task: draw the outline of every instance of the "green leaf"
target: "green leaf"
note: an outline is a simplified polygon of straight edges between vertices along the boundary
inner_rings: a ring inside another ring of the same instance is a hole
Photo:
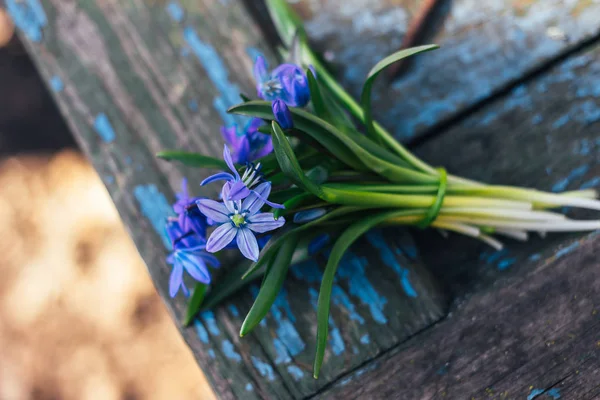
[[[321,118],[327,121],[332,121],[331,116],[325,104],[317,81],[311,70],[307,69],[306,73],[308,80],[311,101],[316,115]]]
[[[313,194],[304,192],[305,193],[300,194],[289,199],[283,203],[286,209],[276,209],[274,213],[275,218],[279,218],[279,216],[293,212],[296,207],[302,204],[307,200],[315,198]]]
[[[251,99],[249,97],[242,93],[240,93],[240,97],[244,103],[245,102],[251,101]]]
[[[240,332],[240,336],[244,336],[253,330],[268,313],[277,295],[281,289],[291,261],[297,242],[293,237],[289,240],[285,241],[274,258],[253,305],[252,306],[243,323]]]
[[[184,326],[188,327],[193,320],[195,316],[199,311],[205,296],[208,286],[207,284],[198,283],[195,287],[194,291],[189,301],[186,316],[184,320]]]
[[[380,73],[388,67],[402,59],[424,52],[436,49],[440,46],[434,45],[425,45],[401,50],[383,59],[374,66],[368,74],[367,79],[363,87],[361,98],[361,104],[364,115],[364,121],[369,135],[375,140],[380,141],[383,139],[378,133],[375,128],[372,115],[371,102],[371,95],[373,84]]]
[[[298,186],[320,198],[323,196],[319,186],[306,177],[295,155],[287,138],[276,121],[272,121],[273,135],[273,146],[275,155],[279,163],[281,170]]]
[[[327,344],[329,321],[330,303],[335,274],[340,261],[347,249],[362,235],[372,228],[393,217],[403,215],[404,211],[395,211],[391,212],[386,212],[369,217],[354,223],[347,228],[336,241],[330,253],[321,283],[317,307],[317,347],[314,365],[314,375],[315,379],[318,377],[323,361]]]
[[[196,167],[201,167],[205,168],[227,170],[228,168],[226,164],[223,160],[212,157],[190,152],[180,151],[162,151],[156,154],[157,157],[168,161],[177,161],[182,163],[187,166]]]
[[[434,183],[438,180],[437,176],[413,170],[389,161],[383,157],[373,154],[384,152],[393,159],[392,155],[385,149],[366,137],[357,133],[343,133],[327,122],[308,112],[297,108],[290,108],[295,126],[318,141],[341,161],[356,170],[362,170],[366,168],[386,178],[392,182],[401,183]],[[259,117],[265,119],[273,118],[270,103],[263,101],[254,101],[232,107],[229,111],[238,114]]]
[[[286,47],[290,47],[294,38],[298,31],[303,31],[303,24],[301,19],[294,11],[285,0],[266,0],[267,9],[271,17],[282,42],[283,42]]]

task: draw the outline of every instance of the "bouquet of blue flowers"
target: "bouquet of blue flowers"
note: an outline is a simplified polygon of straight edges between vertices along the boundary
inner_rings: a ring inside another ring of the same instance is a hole
[[[378,75],[389,66],[404,58],[435,49],[434,45],[415,47],[392,54],[373,67],[366,79],[359,102],[355,101],[335,80],[309,46],[299,18],[283,0],[267,0],[268,7],[285,47],[280,52],[287,62],[270,71],[262,57],[257,58],[254,68],[258,99],[252,100],[241,94],[242,102],[228,111],[249,117],[249,123],[240,134],[234,126],[221,129],[225,144],[222,160],[203,155],[176,151],[161,152],[158,157],[191,165],[223,171],[206,178],[200,185],[220,184],[219,199],[190,197],[185,181],[174,208],[179,217],[167,221],[167,230],[174,249],[167,261],[173,265],[169,293],[174,297],[181,289],[187,297],[190,293],[183,281],[184,270],[198,283],[189,301],[188,322],[201,307],[211,307],[251,280],[262,276],[261,287],[241,328],[240,336],[248,334],[267,314],[283,284],[290,264],[326,249],[329,253],[320,289],[317,310],[318,330],[314,377],[318,376],[323,360],[327,341],[330,301],[337,265],[349,246],[370,229],[384,225],[399,225],[432,228],[471,236],[497,249],[503,248],[497,236],[526,240],[529,232],[586,231],[600,229],[600,220],[572,220],[550,209],[566,206],[600,210],[595,190],[587,190],[557,194],[522,188],[488,185],[448,174],[443,168],[434,168],[412,154],[372,118],[370,103],[372,86]],[[208,267],[219,267],[219,260],[214,254],[228,249],[237,250],[249,261],[232,269],[206,293],[212,278]]]

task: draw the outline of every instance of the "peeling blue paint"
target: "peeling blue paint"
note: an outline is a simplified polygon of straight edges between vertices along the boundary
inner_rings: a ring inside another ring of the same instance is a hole
[[[332,289],[332,295],[331,300],[333,304],[343,306],[346,310],[351,320],[356,321],[360,324],[364,324],[365,320],[358,313],[354,304],[353,304],[348,296],[339,285],[334,285]]]
[[[369,242],[373,246],[379,250],[380,256],[385,264],[396,272],[400,279],[402,287],[406,295],[413,298],[419,297],[411,283],[409,277],[409,270],[401,266],[391,249],[386,243],[380,231],[371,231],[366,236]]]
[[[588,172],[590,167],[587,165],[583,165],[578,167],[571,171],[571,172],[567,177],[562,179],[553,185],[552,190],[554,192],[562,192],[567,188],[571,181],[582,177]]]
[[[229,310],[231,314],[235,317],[239,317],[239,312],[237,308],[234,304],[230,304],[228,307]]]
[[[555,255],[556,259],[560,258],[570,253],[579,247],[579,242],[575,242],[570,245],[558,251],[557,251]]]
[[[211,334],[212,335],[217,336],[221,333],[217,325],[215,317],[213,312],[211,311],[205,311],[200,314],[200,315],[203,321],[206,323],[208,330]]]
[[[536,114],[532,119],[531,123],[534,125],[537,125],[544,121],[542,115],[538,114]]]
[[[175,22],[180,22],[183,20],[184,16],[184,11],[181,7],[177,1],[170,1],[167,5],[166,7],[166,11]]]
[[[532,400],[536,398],[540,395],[544,393],[546,391],[543,389],[532,389],[527,397],[527,400]]]
[[[194,321],[194,326],[196,330],[197,335],[201,341],[203,343],[207,344],[209,341],[208,333],[203,325],[197,320]]]
[[[131,156],[126,156],[124,160],[126,165],[131,165],[133,161]]]
[[[500,271],[505,270],[514,264],[517,260],[514,258],[507,258],[509,259],[504,259],[498,262],[497,267]]]
[[[198,104],[196,100],[192,99],[193,100],[189,100],[188,105],[189,110],[193,112],[197,112],[198,110]]]
[[[296,319],[292,312],[291,307],[287,298],[287,292],[283,287],[279,293],[274,302],[275,309],[271,310],[275,318],[279,320],[283,317],[282,313],[280,309],[284,311],[287,317],[292,323],[296,323]]]
[[[213,349],[209,349],[207,353],[208,353],[208,354],[211,359],[215,359],[216,357],[216,355]]]
[[[203,66],[206,72],[217,89],[221,96],[215,99],[213,105],[219,112],[226,126],[236,124],[236,118],[226,112],[227,108],[239,103],[239,97],[240,89],[237,85],[229,81],[228,72],[225,64],[220,57],[215,49],[208,44],[202,42],[197,33],[191,26],[184,29],[184,38],[189,46]],[[240,126],[242,122],[240,119]]]
[[[529,260],[533,262],[538,261],[541,259],[541,255],[539,254],[534,254],[529,257]]]
[[[55,92],[58,93],[64,90],[64,84],[62,80],[59,76],[55,75],[49,81],[51,89]]]
[[[290,271],[295,278],[303,281],[309,283],[320,283],[322,278],[322,273],[319,267],[315,261],[308,261],[291,267]]]
[[[546,390],[546,394],[551,397],[555,400],[561,399],[560,390],[559,388],[553,388],[547,391]]]
[[[367,333],[360,338],[360,341],[361,343],[366,345],[370,343],[370,337]]]
[[[276,333],[279,338],[284,344],[288,350],[291,356],[295,356],[299,354],[303,351],[306,346],[302,339],[293,325],[289,320],[281,320],[277,329],[276,328]]]
[[[164,195],[160,193],[155,185],[150,184],[148,185],[139,185],[134,188],[134,195],[140,205],[141,212],[150,222],[154,229],[161,237],[166,248],[171,250],[171,244],[165,228],[165,224],[167,217],[175,215],[171,206],[167,201]]]
[[[589,139],[582,139],[578,144],[578,150],[575,152],[580,155],[585,156],[589,155],[591,151],[591,145]]]
[[[345,345],[340,332],[336,325],[334,321],[330,314],[328,321],[329,323],[329,343],[335,355],[339,355],[345,351]],[[316,311],[318,303],[318,298],[319,294],[316,289],[311,287],[309,290],[309,295],[311,304]]]
[[[358,297],[369,309],[372,317],[374,321],[380,324],[387,324],[387,319],[383,311],[387,300],[384,296],[380,295],[366,277],[365,271],[367,262],[363,257],[359,257],[348,251],[341,260],[337,273],[339,277],[348,280],[349,291],[351,295]]]
[[[566,114],[557,119],[552,125],[553,130],[554,129],[556,129],[560,128],[568,123],[570,119],[570,115]]]
[[[272,366],[267,363],[266,363],[257,357],[253,356],[251,356],[251,360],[253,364],[258,371],[261,375],[261,376],[266,377],[269,381],[273,381],[275,378],[274,372]]]
[[[107,143],[114,141],[116,135],[112,126],[107,116],[103,113],[99,113],[96,117],[94,121],[94,128],[101,138]]]
[[[16,0],[6,0],[5,4],[8,12],[17,28],[19,28],[32,42],[39,43],[42,39],[42,30],[47,24],[47,18],[41,3],[37,0],[18,1]]]
[[[190,54],[190,48],[186,46],[183,46],[180,51],[180,55],[183,57],[188,57]]]
[[[245,387],[245,390],[249,392],[253,391],[254,389],[253,385],[251,383],[247,383]]]
[[[221,348],[224,354],[227,358],[232,360],[238,363],[241,362],[242,358],[240,354],[235,351],[235,348],[232,342],[228,340],[224,340],[223,339]]]
[[[294,379],[294,380],[298,381],[304,377],[304,372],[298,367],[294,365],[291,365],[287,367],[287,370]]]
[[[104,180],[106,183],[107,184],[112,184],[116,181],[115,180],[114,176],[110,175],[105,175]]]
[[[280,339],[275,338],[273,341],[274,349],[275,347],[276,356],[274,362],[277,365],[284,363],[288,363],[291,362],[291,358],[289,355],[286,347]]]
[[[590,180],[583,183],[580,187],[582,190],[595,188],[598,186],[600,186],[600,177],[595,177]]]

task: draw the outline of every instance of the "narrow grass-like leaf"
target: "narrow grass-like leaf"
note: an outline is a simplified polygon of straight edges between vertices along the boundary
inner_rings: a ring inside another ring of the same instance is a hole
[[[373,154],[368,150],[377,147],[379,152],[386,151],[371,140],[358,134],[349,134],[341,132],[332,125],[312,114],[297,108],[290,108],[295,126],[312,137],[320,143],[339,159],[356,170],[360,170],[357,165],[362,166],[393,182],[402,183],[412,182],[417,183],[434,183],[438,181],[437,174],[433,175],[397,165]],[[234,113],[258,117],[267,119],[272,117],[270,103],[262,101],[253,101],[232,107],[229,111]]]
[[[266,315],[269,311],[284,282],[297,242],[293,237],[283,243],[266,274],[263,283],[255,300],[241,327],[240,334],[243,337],[254,329]]]
[[[306,177],[295,155],[287,138],[276,121],[272,121],[273,135],[273,146],[275,155],[279,163],[281,170],[298,186],[320,198],[323,196],[319,186]]]
[[[283,44],[289,48],[291,45],[297,32],[303,30],[303,24],[300,18],[291,8],[285,0],[266,0],[267,9]]]
[[[321,118],[327,121],[332,121],[332,117],[329,111],[326,106],[320,90],[319,85],[312,71],[309,68],[306,73],[308,80],[311,101],[316,115]]]
[[[188,326],[193,320],[196,315],[199,311],[205,297],[208,285],[201,283],[196,284],[196,285],[192,295],[189,301],[185,319],[184,320],[184,326]]]
[[[291,198],[284,202],[285,209],[276,209],[274,213],[276,218],[284,214],[288,214],[294,210],[298,206],[305,202],[307,200],[311,199],[315,199],[315,197],[312,193],[304,193],[300,194]]]
[[[330,253],[321,283],[317,307],[317,348],[313,371],[315,379],[318,377],[323,361],[327,344],[329,321],[330,303],[335,274],[340,261],[342,257],[349,247],[361,236],[372,228],[391,218],[403,215],[414,211],[395,211],[381,213],[358,221],[349,226],[336,241]]]
[[[383,138],[380,136],[375,128],[372,115],[371,102],[371,94],[373,85],[376,79],[381,72],[391,65],[405,58],[424,52],[437,49],[438,45],[425,45],[401,50],[385,58],[376,64],[369,72],[361,94],[361,104],[364,116],[363,121],[366,126],[368,134],[376,141],[381,142]]]
[[[182,163],[187,166],[227,170],[228,168],[226,164],[223,160],[212,157],[190,152],[180,151],[160,151],[156,156],[167,161],[177,161]]]

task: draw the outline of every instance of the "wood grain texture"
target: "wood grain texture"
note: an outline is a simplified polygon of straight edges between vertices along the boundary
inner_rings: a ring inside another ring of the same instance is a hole
[[[493,252],[470,240],[453,236],[444,242],[431,235],[424,237],[428,243],[422,247],[423,258],[439,281],[446,283],[456,301],[449,318],[396,350],[337,382],[334,388],[324,393],[323,398],[391,398],[414,399],[461,398],[524,398],[530,395],[562,393],[565,398],[594,399],[598,394],[599,355],[598,336],[600,293],[598,277],[600,262],[600,237],[597,232],[586,235],[550,235],[547,239],[520,244],[508,241],[507,250]],[[600,99],[600,47],[590,47],[553,69],[549,73],[531,81],[467,118],[441,137],[420,147],[417,152],[435,165],[442,163],[451,171],[473,178],[501,184],[516,184],[557,191],[596,188],[600,185]],[[581,218],[598,214],[564,210]]]
[[[168,299],[169,268],[164,261],[169,245],[163,226],[165,217],[172,214],[170,204],[183,176],[189,178],[194,194],[201,194],[196,185],[207,173],[174,166],[154,158],[154,152],[171,148],[193,150],[216,156],[222,151],[219,125],[245,122],[224,112],[228,107],[237,103],[239,92],[254,93],[251,77],[252,58],[260,51],[270,56],[258,31],[238,1],[218,2],[209,0],[177,2],[130,0],[99,1],[31,0],[27,2],[8,1],[7,6],[27,46],[75,136],[105,183],[128,229],[148,267],[156,286],[176,321],[181,320],[186,308],[185,298]],[[240,340],[238,333],[241,323],[253,300],[252,288],[217,310],[203,313],[183,335],[219,398],[301,398],[313,394],[327,383],[398,344],[441,318],[445,311],[447,299],[418,259],[415,246],[406,234],[396,230],[372,233],[359,244],[341,266],[335,287],[331,321],[331,338],[322,379],[315,381],[311,376],[316,334],[314,302],[320,271],[316,263],[299,266],[290,273],[290,281],[278,298],[269,317],[256,333]]]
[[[429,27],[427,42],[441,45],[441,49],[416,57],[410,69],[399,79],[390,83],[383,79],[375,90],[373,98],[376,117],[402,141],[413,140],[437,127],[442,122],[487,98],[508,84],[517,80],[580,42],[600,34],[600,3],[586,0],[565,1],[559,0],[440,0],[441,5]],[[324,1],[303,0],[292,3],[305,20],[308,34],[317,49],[321,50],[354,96],[358,97],[366,75],[375,63],[399,48],[410,24],[422,5],[421,1],[407,0],[332,0]]]
[[[408,343],[340,381],[336,386],[319,397],[330,399],[526,399],[596,399],[599,393],[600,351],[598,328],[600,324],[600,237],[596,234],[578,242],[580,249],[567,255],[539,262],[526,274],[490,291],[477,294],[447,319]]]

